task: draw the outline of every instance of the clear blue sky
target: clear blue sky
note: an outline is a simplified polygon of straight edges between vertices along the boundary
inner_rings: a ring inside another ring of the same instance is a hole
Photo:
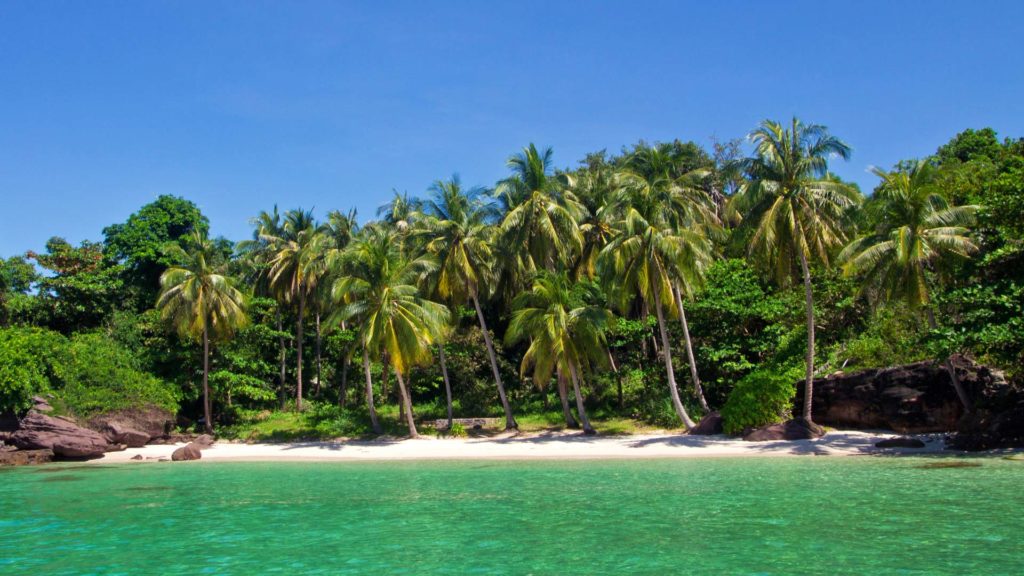
[[[49,236],[100,240],[102,227],[121,220],[160,194],[177,194],[195,201],[211,220],[213,232],[238,240],[249,235],[248,218],[265,208],[316,207],[318,213],[355,206],[365,219],[396,189],[419,194],[434,180],[459,171],[465,183],[489,185],[506,174],[505,159],[530,141],[554,147],[557,165],[572,166],[587,152],[648,140],[692,139],[700,143],[743,136],[765,118],[786,119],[793,115],[827,126],[854,147],[853,160],[834,169],[870,190],[869,165],[889,166],[899,159],[926,155],[963,128],[992,126],[1003,136],[1024,136],[1024,2],[477,2],[37,2],[0,2],[0,193],[4,212],[0,232],[0,256],[41,249]]]

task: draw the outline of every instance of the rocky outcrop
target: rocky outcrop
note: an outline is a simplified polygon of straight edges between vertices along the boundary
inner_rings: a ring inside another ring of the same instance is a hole
[[[1002,402],[993,401],[979,407],[977,411],[962,420],[958,432],[949,439],[947,446],[957,449],[974,451],[991,449],[1024,447],[1024,394],[1016,392]]]
[[[7,450],[0,448],[0,466],[36,465],[51,462],[55,453],[48,449],[30,450]]]
[[[198,460],[202,457],[200,445],[193,442],[177,449],[172,453],[171,458],[172,461],[183,461]]]
[[[698,424],[689,430],[687,434],[694,435],[715,435],[724,433],[723,420],[720,413],[716,411],[708,414],[703,417]]]
[[[898,437],[881,440],[875,443],[874,446],[878,448],[910,448],[917,449],[925,447],[925,443],[919,439],[907,437]]]
[[[124,444],[130,447],[140,447],[155,440],[166,438],[173,425],[174,417],[170,412],[154,406],[144,408],[118,411],[107,413],[91,418],[87,424],[90,428],[99,432],[110,442],[114,444]]]
[[[956,431],[965,411],[952,385],[949,374],[942,364],[934,362],[919,362],[896,367],[868,370],[816,379],[814,383],[813,418],[817,423],[840,428],[865,429],[889,429],[904,434]],[[982,405],[991,397],[1004,393],[1008,386],[1001,373],[960,356],[954,356],[951,360],[966,392],[975,404]],[[801,414],[803,399],[803,384],[799,383],[794,413]]]
[[[743,440],[752,442],[785,440],[787,441],[813,439],[823,436],[826,431],[819,425],[800,419],[793,419],[782,423],[773,424],[755,429],[743,436]]]
[[[79,426],[71,420],[61,417],[53,417],[31,410],[19,423],[19,428],[9,438],[10,443],[22,450],[34,450],[45,449],[52,450],[54,456],[73,459],[99,457],[105,452],[118,448],[97,432]]]

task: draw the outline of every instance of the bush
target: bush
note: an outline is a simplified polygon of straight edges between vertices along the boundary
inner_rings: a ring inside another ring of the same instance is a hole
[[[752,372],[739,381],[733,389],[721,411],[724,429],[727,434],[738,434],[749,428],[754,428],[781,421],[788,417],[795,392],[795,384],[801,377],[804,368],[798,366],[787,369],[775,369],[765,368]]]
[[[55,367],[55,377],[66,406],[77,415],[85,417],[109,411],[154,405],[176,413],[179,400],[174,390],[168,383],[141,370],[136,359],[125,349],[101,333],[83,333],[71,338],[62,362]]]
[[[54,388],[54,368],[60,365],[66,352],[67,339],[55,332],[39,328],[9,328],[0,330],[0,413],[7,412],[19,413],[31,407],[31,396],[48,392]]]

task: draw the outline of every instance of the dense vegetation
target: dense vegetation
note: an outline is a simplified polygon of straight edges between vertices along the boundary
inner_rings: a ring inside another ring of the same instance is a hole
[[[927,158],[901,162],[890,170],[875,169],[879,184],[867,195],[828,171],[828,163],[850,157],[851,148],[824,127],[766,121],[751,134],[749,158],[738,141],[704,149],[693,142],[639,143],[617,154],[591,153],[574,169],[556,170],[550,152],[531,145],[508,160],[509,177],[490,188],[466,188],[456,176],[434,183],[421,198],[396,193],[371,222],[359,224],[355,212],[332,211],[320,222],[311,211],[273,209],[253,217],[253,237],[239,242],[208,238],[209,222],[192,202],[164,195],[123,222],[103,229],[103,242],[50,240],[45,251],[0,260],[0,412],[25,410],[33,394],[52,393],[61,409],[81,416],[149,403],[179,411],[182,420],[230,431],[253,427],[284,434],[411,433],[430,418],[501,416],[509,429],[526,422],[580,426],[587,432],[627,420],[661,426],[690,426],[709,410],[721,410],[729,432],[788,417],[798,381],[834,372],[967,353],[1020,379],[1024,351],[1024,139],[1000,141],[992,129],[964,131]]]

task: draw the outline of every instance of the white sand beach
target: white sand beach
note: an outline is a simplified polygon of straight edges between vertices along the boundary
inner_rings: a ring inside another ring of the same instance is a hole
[[[874,446],[877,441],[896,436],[888,432],[834,431],[816,440],[752,442],[724,436],[692,436],[670,433],[621,436],[585,436],[579,433],[554,433],[459,439],[420,438],[416,439],[344,440],[333,442],[262,443],[258,444],[219,442],[202,452],[202,461],[312,461],[526,459],[611,459],[644,458],[743,457],[761,457],[807,455],[846,456],[893,453],[922,454],[943,452],[944,446],[942,435],[917,436],[926,443],[923,449],[881,449]],[[143,462],[169,458],[178,445],[154,445],[108,453],[102,458],[91,461],[97,463],[133,462],[132,458],[141,455]]]

